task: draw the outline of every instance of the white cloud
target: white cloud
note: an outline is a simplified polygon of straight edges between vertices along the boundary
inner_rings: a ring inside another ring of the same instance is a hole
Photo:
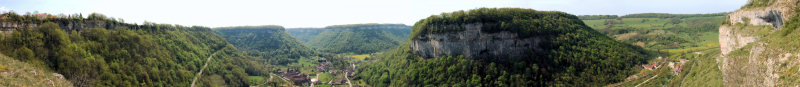
[[[3,7],[0,7],[0,12],[5,12],[6,11],[6,7],[5,6],[1,6]]]

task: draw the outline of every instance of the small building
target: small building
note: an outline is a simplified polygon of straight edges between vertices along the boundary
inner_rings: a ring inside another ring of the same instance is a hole
[[[299,85],[309,85],[307,84],[311,82],[310,81],[309,78],[305,74],[298,72],[294,70],[288,70],[286,71],[282,73],[281,72],[281,77],[287,78],[287,79],[291,80],[294,84]]]
[[[334,85],[347,84],[347,80],[345,79],[337,79],[335,80],[334,80],[329,84]]]
[[[313,84],[319,82],[317,78],[313,78],[310,80],[312,83]]]
[[[656,69],[660,66],[658,66],[655,64],[644,64],[646,65],[642,65],[645,69],[652,70]]]
[[[39,18],[45,18],[49,17],[48,14],[44,13],[39,13],[41,14],[36,14],[36,17]]]
[[[683,65],[681,64],[675,64],[673,67],[673,71],[672,69],[673,74],[677,75],[682,71],[683,67]]]
[[[0,18],[4,18],[8,16],[8,14],[6,13],[2,13],[4,14],[0,14]]]

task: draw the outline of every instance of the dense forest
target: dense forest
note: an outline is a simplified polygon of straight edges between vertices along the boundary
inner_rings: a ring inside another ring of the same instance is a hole
[[[240,50],[251,56],[261,57],[257,62],[263,62],[268,64],[281,65],[285,65],[288,63],[295,62],[299,58],[313,55],[314,51],[304,45],[286,32],[284,28],[280,26],[240,26],[236,27],[225,27],[213,28],[214,32],[225,38],[227,41],[235,46]]]
[[[313,39],[311,39],[307,42],[308,46],[312,47],[321,52],[332,53],[338,54],[341,53],[366,54],[371,53],[382,51],[396,47],[406,39],[410,33],[410,27],[400,24],[352,24],[348,25],[337,25],[329,26],[324,29],[318,29],[323,32],[315,35]],[[294,35],[299,37],[305,33],[298,32]],[[307,32],[312,32],[308,30],[304,30]],[[293,30],[289,30],[290,32]]]
[[[256,73],[266,69],[255,64],[251,58],[237,52],[233,45],[228,44],[225,39],[213,33],[211,29],[206,27],[148,23],[141,25],[125,23],[118,19],[110,18],[100,14],[90,14],[87,18],[83,18],[79,15],[72,15],[67,17],[51,16],[44,17],[31,15],[20,15],[13,13],[7,13],[8,16],[1,19],[5,22],[40,25],[36,27],[21,27],[13,30],[14,33],[3,35],[0,41],[0,50],[4,54],[37,67],[51,70],[64,75],[72,83],[78,86],[189,86],[204,64],[208,64],[197,85],[202,86],[249,86],[246,76],[251,75],[262,75],[265,73]],[[77,24],[103,24],[125,26],[112,29],[106,29],[107,27],[92,27],[80,29],[76,28],[71,29],[62,27],[64,23]],[[211,61],[205,61],[210,55]]]
[[[561,12],[551,11],[538,11],[529,9],[511,8],[482,8],[465,11],[459,11],[431,16],[416,23],[413,28],[411,36],[462,31],[462,27],[436,27],[442,25],[474,23],[484,23],[482,31],[492,32],[511,31],[525,37],[535,36],[546,37],[543,41],[539,51],[531,49],[528,53],[520,57],[502,58],[489,57],[485,58],[466,58],[462,56],[454,56],[435,58],[423,58],[411,53],[408,43],[402,45],[394,50],[376,58],[376,62],[362,63],[356,78],[374,86],[386,86],[390,85],[397,86],[596,86],[623,81],[626,77],[638,71],[634,66],[645,63],[653,54],[638,47],[618,42],[596,31],[585,25],[576,16]]]

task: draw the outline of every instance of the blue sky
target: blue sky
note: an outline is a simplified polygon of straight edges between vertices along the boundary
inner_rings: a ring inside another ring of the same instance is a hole
[[[739,8],[747,2],[747,0],[0,0],[0,11],[13,11],[21,13],[37,11],[41,13],[64,14],[70,14],[81,13],[86,15],[94,12],[104,14],[111,17],[122,18],[127,22],[140,24],[145,21],[160,23],[188,25],[194,25],[214,27],[252,25],[279,25],[290,28],[303,27],[323,27],[329,25],[365,23],[400,23],[411,25],[417,21],[432,15],[460,10],[465,10],[483,7],[512,7],[551,11],[561,11],[577,15],[588,15],[605,14],[622,15],[636,13],[665,13],[688,14],[730,12]]]

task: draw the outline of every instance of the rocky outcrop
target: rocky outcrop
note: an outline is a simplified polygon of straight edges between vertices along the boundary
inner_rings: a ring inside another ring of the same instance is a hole
[[[753,32],[748,32],[738,31],[743,27],[734,27],[737,26],[759,26],[763,25],[772,26],[772,30],[779,30],[783,24],[785,19],[789,17],[789,15],[785,15],[782,13],[791,13],[786,10],[779,8],[757,8],[755,9],[749,9],[736,11],[729,14],[728,18],[726,23],[731,23],[724,25],[720,26],[719,30],[720,34],[719,35],[720,45],[721,51],[723,55],[728,54],[729,52],[742,47],[761,38],[761,36],[754,35]]]
[[[116,23],[101,21],[84,21],[80,22],[66,21],[53,20],[53,23],[54,22],[60,26],[63,30],[69,32],[74,30],[78,31],[82,29],[93,28],[98,28],[115,29],[124,28],[131,29],[135,29],[137,25],[132,25],[121,23]],[[27,27],[37,27],[41,24],[35,23],[26,23],[22,22],[6,21],[0,21],[0,32],[5,33],[10,33],[14,30],[17,29],[21,29]]]
[[[0,21],[0,32],[2,33],[6,33],[6,34],[10,33],[15,29],[17,29],[27,27],[32,27],[39,26],[38,24],[34,24],[24,23],[16,22]]]
[[[772,28],[779,29],[779,26],[783,25],[784,18],[786,18],[781,14],[785,12],[778,9],[772,8],[765,8],[763,9],[755,9],[745,10],[733,12],[728,15],[728,19],[727,21],[733,25],[741,24],[756,25],[770,25],[774,27]]]
[[[759,40],[762,37],[751,34],[755,32],[747,32],[741,31],[740,27],[733,27],[736,26],[760,26],[764,25],[771,26],[773,30],[779,30],[784,23],[784,21],[793,16],[794,12],[794,7],[796,7],[797,0],[774,0],[771,5],[765,7],[740,9],[734,12],[728,14],[728,19],[724,22],[727,22],[719,28],[720,34],[719,33],[720,46],[722,54],[725,55],[734,50],[742,47],[752,42]]]
[[[719,39],[721,55],[717,60],[721,63],[719,67],[722,72],[723,82],[728,86],[760,87],[787,86],[782,79],[781,73],[785,73],[787,69],[785,64],[797,64],[795,59],[790,58],[800,56],[791,52],[783,51],[782,48],[771,47],[766,44],[770,44],[769,39],[762,39],[776,31],[780,30],[784,24],[784,20],[791,18],[795,11],[797,0],[777,0],[772,2],[769,6],[764,7],[740,9],[729,14],[725,24],[721,25],[719,29]]]
[[[736,31],[743,27],[726,26],[724,25],[719,27],[719,35],[720,47],[722,55],[725,55],[729,53],[734,50],[738,49],[752,42],[754,42],[760,39],[762,37],[758,35],[750,34],[753,32],[746,32]]]
[[[482,23],[473,23],[470,24],[444,25],[447,26],[460,26],[466,29],[462,31],[437,34],[418,35],[416,39],[412,39],[410,45],[413,53],[419,56],[427,58],[436,58],[446,56],[455,56],[462,55],[468,58],[489,57],[505,58],[506,57],[519,55],[529,51],[538,47],[543,38],[532,36],[534,37],[521,38],[515,33],[505,31],[492,33],[484,32],[481,31]]]

